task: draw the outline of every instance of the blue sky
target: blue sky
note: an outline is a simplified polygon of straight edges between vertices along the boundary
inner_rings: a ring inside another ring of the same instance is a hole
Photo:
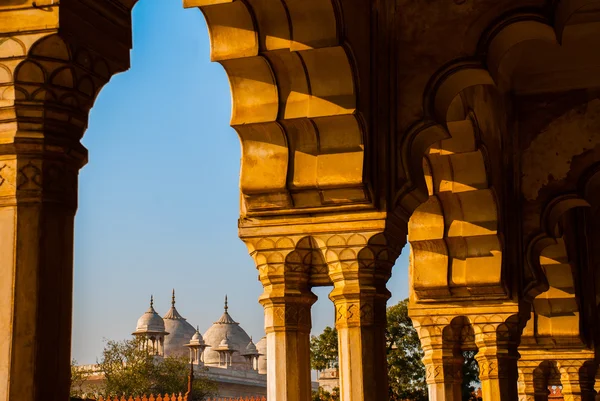
[[[89,164],[81,170],[79,208],[76,220],[73,344],[73,357],[80,363],[94,363],[103,350],[103,338],[119,340],[129,337],[139,316],[147,309],[150,295],[154,294],[156,311],[162,315],[169,309],[171,289],[176,288],[178,310],[203,332],[221,315],[224,295],[228,294],[231,314],[256,340],[264,335],[262,308],[256,300],[262,291],[257,272],[244,244],[237,237],[237,219],[239,215],[239,179],[240,145],[235,131],[229,127],[231,100],[226,74],[219,64],[210,62],[208,34],[201,12],[196,9],[184,10],[178,0],[140,0],[133,13],[134,39],[130,70],[114,77],[102,91],[91,113],[89,128],[82,142],[89,150]],[[333,307],[327,296],[330,289],[321,288],[314,290],[320,299],[313,308],[313,332],[318,335],[326,325],[333,325]],[[393,295],[390,304],[403,299],[407,293],[407,250],[397,262],[389,287]]]

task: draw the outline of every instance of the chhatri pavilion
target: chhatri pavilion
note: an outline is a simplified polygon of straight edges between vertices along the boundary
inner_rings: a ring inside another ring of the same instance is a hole
[[[175,291],[173,290],[171,307],[162,318],[156,311],[152,297],[147,311],[138,318],[135,330],[132,334],[140,339],[143,347],[159,360],[165,357],[189,357],[196,367],[195,371],[217,383],[217,397],[249,397],[266,395],[267,350],[265,336],[256,345],[240,324],[231,317],[226,296],[223,315],[202,335],[178,311],[175,305]],[[97,365],[83,365],[80,369],[94,373],[83,387],[92,390],[102,383],[103,376]]]

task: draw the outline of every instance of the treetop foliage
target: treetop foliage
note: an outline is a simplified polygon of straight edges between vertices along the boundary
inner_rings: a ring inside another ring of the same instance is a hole
[[[326,369],[338,368],[338,339],[337,330],[328,326],[324,329],[323,333],[318,336],[312,336],[310,344],[311,352],[311,368],[318,371],[322,371]]]
[[[185,393],[187,391],[190,366],[188,358],[182,357],[172,357],[158,358],[149,354],[142,346],[141,340],[134,338],[129,340],[117,341],[107,341],[101,359],[98,364],[105,378],[101,388],[93,389],[95,393],[105,395],[129,395]],[[216,393],[216,383],[194,372],[193,393],[195,399],[201,400]],[[83,392],[81,384],[86,379],[74,371],[78,369],[72,369],[72,396],[88,395]]]
[[[386,341],[390,400],[395,401],[405,400],[420,401],[428,401],[428,395],[425,366],[422,361],[423,353],[418,335],[408,315],[408,298],[387,308],[387,318]],[[325,369],[338,367],[338,351],[337,330],[327,327],[321,335],[311,337],[311,368],[320,371]],[[474,357],[475,351],[468,351],[463,353],[465,357],[463,368],[463,399],[468,400],[478,380],[478,367]],[[339,400],[339,394],[330,394],[322,389],[313,394],[313,401],[334,401]]]

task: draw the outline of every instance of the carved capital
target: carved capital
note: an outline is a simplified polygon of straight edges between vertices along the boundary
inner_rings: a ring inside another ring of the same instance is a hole
[[[452,349],[430,348],[425,351],[423,361],[426,367],[426,380],[428,384],[443,383],[462,383],[462,368],[464,359],[462,355],[455,353]]]
[[[365,231],[363,232],[350,232],[317,237],[324,245],[325,260],[329,266],[330,274],[342,277],[352,277],[352,273],[370,271],[374,274],[386,279],[391,273],[391,268],[399,254],[404,243],[393,238],[381,231]]]
[[[267,333],[279,331],[299,331],[309,333],[311,328],[311,306],[316,301],[316,297],[311,292],[295,296],[279,297],[275,298],[261,297],[261,303],[264,307],[265,313],[265,329]]]
[[[335,302],[335,318],[337,327],[363,326],[380,325],[384,323],[380,312],[381,308],[385,309],[385,301],[377,300],[371,299],[349,300],[342,300],[340,299]]]
[[[0,115],[0,131],[3,138],[35,137],[80,139],[88,125],[88,114],[100,90],[115,73],[126,70],[129,65],[129,50],[131,46],[130,9],[115,2],[99,2],[83,0],[75,2],[54,2],[31,7],[31,1],[18,7],[0,5],[0,29],[3,33],[0,43],[0,107],[3,111]]]
[[[44,202],[57,203],[75,209],[77,204],[77,187],[78,171],[81,165],[81,157],[69,157],[68,150],[61,147],[62,154],[56,149],[51,149],[43,145],[29,147],[25,150],[13,145],[0,145],[0,205],[13,205],[21,203]],[[20,152],[15,154],[2,154],[3,151],[12,152]]]

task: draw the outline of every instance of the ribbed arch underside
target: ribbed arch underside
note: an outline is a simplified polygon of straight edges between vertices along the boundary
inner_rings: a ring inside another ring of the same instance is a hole
[[[371,201],[364,179],[364,126],[357,113],[356,73],[347,43],[342,43],[342,28],[340,11],[334,1],[312,0],[185,0],[185,7],[199,7],[206,19],[210,33],[211,59],[222,64],[229,78],[233,103],[231,123],[238,133],[242,144],[241,189],[245,203],[243,213],[258,215],[280,210],[324,209],[341,205],[362,207]]]
[[[548,281],[548,290],[539,295],[533,300],[531,318],[524,329],[523,336],[535,337],[537,341],[543,343],[545,338],[550,340],[552,344],[572,345],[580,343],[579,319],[580,315],[575,293],[572,269],[563,237],[559,236],[555,243],[543,249],[540,258],[540,265]]]
[[[540,14],[519,12],[504,17],[488,28],[481,37],[478,53],[470,59],[460,59],[443,66],[429,82],[424,95],[424,119],[407,135],[401,150],[403,163],[412,184],[405,185],[406,190],[397,200],[396,205],[409,212],[415,210],[409,222],[409,241],[411,245],[414,292],[420,300],[453,299],[483,295],[488,299],[508,296],[502,272],[502,250],[498,235],[498,198],[502,190],[491,188],[487,178],[491,167],[482,149],[486,144],[477,138],[477,128],[469,129],[474,123],[463,120],[457,110],[458,99],[470,88],[488,87],[501,97],[510,93],[521,95],[600,87],[597,52],[590,56],[590,49],[600,47],[600,3],[596,0],[561,0],[555,7],[551,20]],[[416,200],[425,198],[425,190],[430,197],[420,207]],[[426,148],[423,165],[418,159]],[[439,140],[444,134],[452,139]],[[427,144],[437,144],[428,149]],[[422,183],[419,176],[426,178]]]
[[[411,246],[413,283],[415,293],[422,299],[446,298],[450,296],[459,297],[505,295],[501,283],[501,249],[498,237],[498,220],[497,203],[488,181],[484,155],[478,147],[475,136],[477,127],[472,118],[447,123],[451,138],[433,144],[423,161],[429,199],[416,209],[409,222],[409,241]]]

